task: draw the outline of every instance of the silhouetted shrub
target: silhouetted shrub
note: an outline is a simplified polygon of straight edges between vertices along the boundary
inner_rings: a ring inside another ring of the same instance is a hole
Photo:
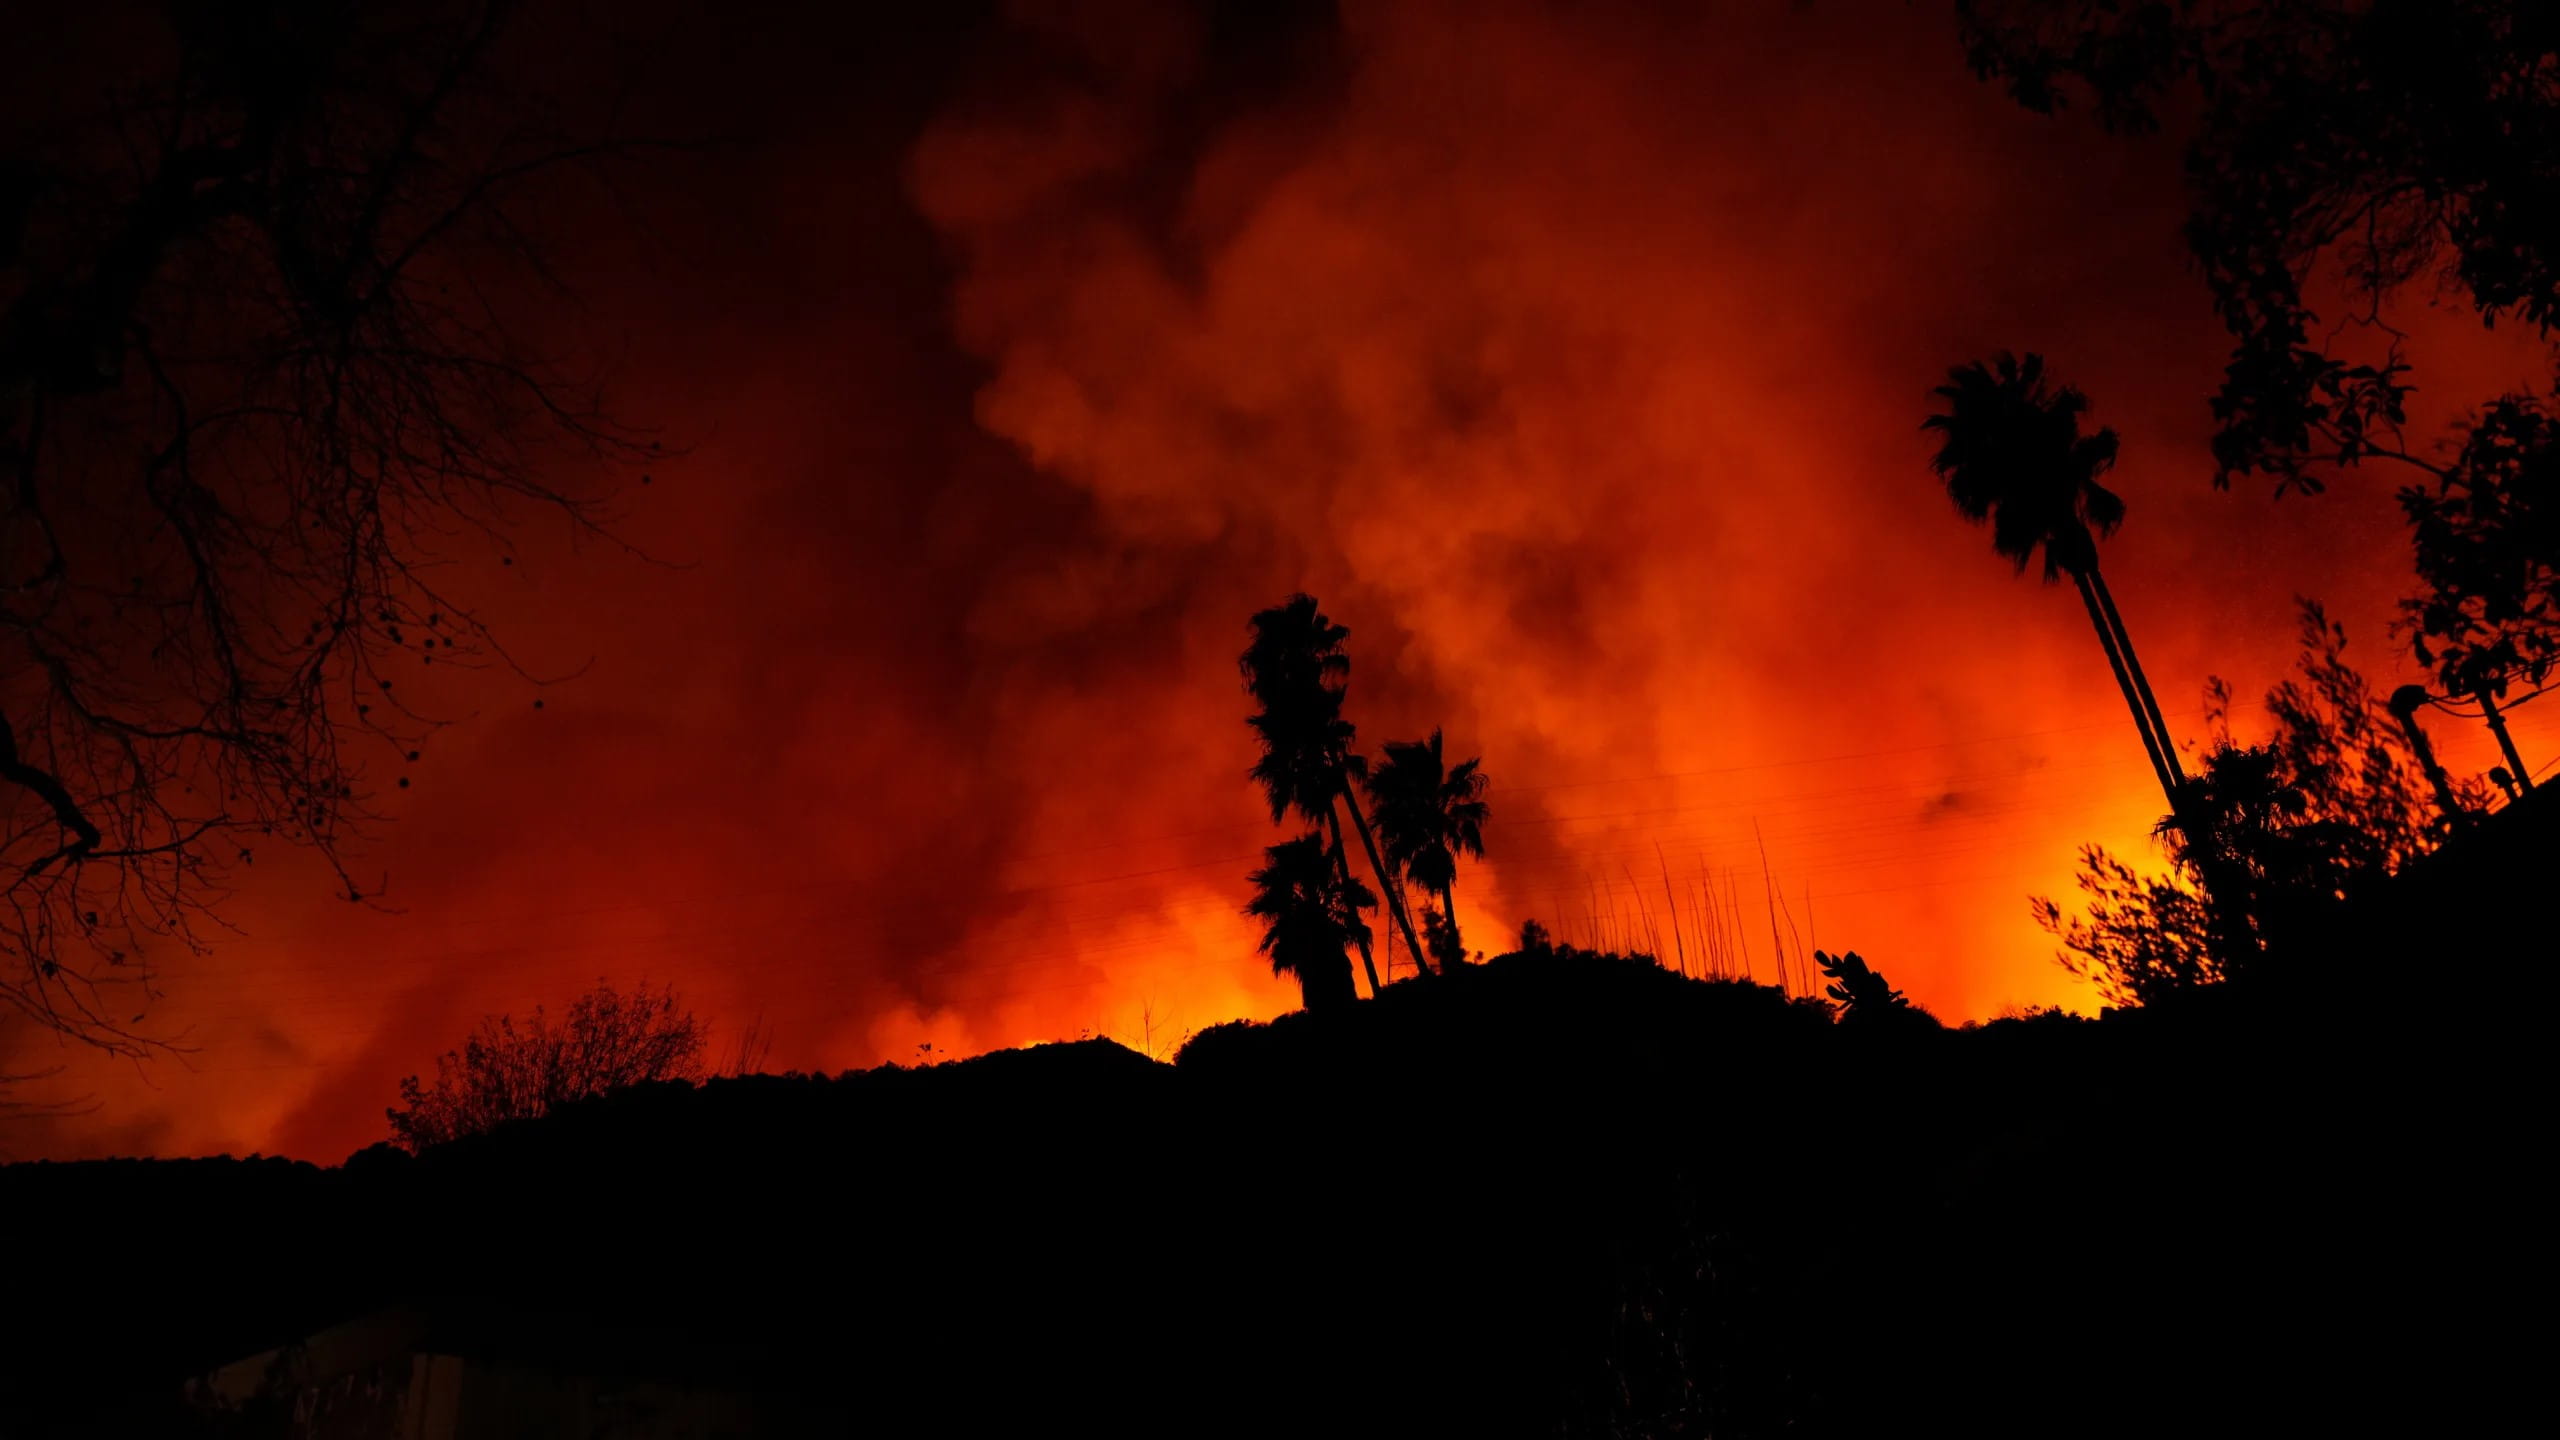
[[[522,1027],[510,1015],[486,1018],[459,1051],[448,1051],[438,1059],[434,1081],[424,1086],[414,1074],[400,1082],[401,1105],[386,1111],[397,1142],[413,1151],[493,1128],[507,1121],[540,1117],[561,1104],[652,1081],[700,1079],[708,1027],[689,1012],[681,1011],[672,987],[654,993],[645,986],[628,995],[602,984],[573,1002],[563,1019],[553,1022],[539,1006]]]
[[[1839,1023],[1863,1029],[1883,1027],[1933,1030],[1943,1028],[1934,1016],[1896,990],[1855,951],[1836,956],[1817,950],[1814,957],[1826,981],[1825,994],[1837,1009]]]

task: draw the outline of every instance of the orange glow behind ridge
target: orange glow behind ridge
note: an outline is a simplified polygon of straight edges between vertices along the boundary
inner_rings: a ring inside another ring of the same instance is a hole
[[[311,868],[264,858],[210,954],[163,954],[153,1019],[185,1052],[139,1070],[32,1039],[7,1068],[62,1064],[50,1085],[96,1106],[0,1142],[17,1154],[281,1152],[330,1162],[384,1135],[381,1106],[484,1013],[563,1004],[596,979],[673,981],[725,1039],[760,1021],[774,1068],[836,1069],[1101,1033],[1166,1054],[1186,1029],[1292,1007],[1237,910],[1271,826],[1254,791],[1236,660],[1250,611],[1304,588],[1352,630],[1351,714],[1368,746],[1440,727],[1494,777],[1488,861],[1460,870],[1460,916],[1470,948],[1499,952],[1532,916],[1577,943],[1647,908],[1671,956],[1664,869],[1687,926],[1701,878],[1735,886],[1758,978],[1770,979],[1770,929],[1863,955],[1950,1022],[2025,1004],[2095,1005],[2054,964],[2026,897],[2067,895],[2084,840],[2144,858],[2161,798],[2071,593],[2014,576],[1933,485],[1918,424],[1947,365],[2004,347],[2041,349],[2123,435],[2130,520],[2103,560],[2172,725],[2197,741],[2208,674],[2253,698],[2292,663],[2295,594],[2325,599],[2378,686],[2415,678],[2386,629],[2409,569],[2387,476],[2358,477],[2308,504],[2210,490],[2205,442],[2224,342],[2182,257],[2176,147],[2030,117],[1966,76],[1945,18],[1927,7],[1826,5],[1676,22],[1577,6],[1348,4],[1336,55],[1300,82],[1224,102],[1214,41],[1150,6],[1035,8],[924,94],[881,79],[903,62],[760,33],[687,103],[767,106],[754,154],[669,176],[660,255],[597,238],[592,305],[627,347],[625,404],[688,447],[633,499],[629,536],[672,568],[534,538],[485,606],[536,671],[587,670],[544,694],[484,676],[366,860],[390,876],[389,911],[335,902]],[[2451,406],[2529,377],[2539,357],[2449,311],[2407,315],[2427,397]],[[2490,764],[2488,737],[2439,719],[2438,746],[2459,770]],[[2560,728],[2529,709],[2514,718],[2528,755],[2555,754]]]

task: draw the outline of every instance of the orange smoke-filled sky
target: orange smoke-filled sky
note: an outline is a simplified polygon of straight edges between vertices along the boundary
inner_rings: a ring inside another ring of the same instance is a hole
[[[759,1023],[774,1067],[837,1069],[1102,1031],[1162,1049],[1189,1028],[1290,1007],[1237,911],[1260,847],[1280,838],[1243,776],[1252,754],[1234,662],[1250,611],[1304,588],[1352,631],[1351,712],[1368,744],[1441,728],[1493,775],[1489,856],[1457,891],[1471,947],[1497,951],[1532,916],[1572,939],[1641,896],[1669,945],[1660,877],[1733,876],[1770,979],[1762,853],[1805,943],[1856,949],[1949,1020],[2095,997],[2057,970],[2025,899],[2066,893],[2082,841],[2143,855],[2160,798],[2076,597],[2014,575],[1934,488],[1918,424],[1947,365],[2004,347],[2043,350],[2123,434],[2130,520],[2104,561],[2172,723],[2196,741],[2209,674],[2254,697],[2291,664],[2296,593],[2327,599],[2378,683],[2413,678],[2385,630],[2409,565],[2383,476],[2307,502],[2211,490],[2204,443],[2224,342],[2180,249],[2177,145],[2028,115],[1967,76],[1942,7],[1888,2],[1663,7],[1405,2],[1235,11],[1133,3],[1011,7],[900,32],[737,5],[648,22],[652,122],[724,143],[667,159],[564,233],[559,253],[631,412],[684,449],[631,498],[624,533],[655,562],[539,534],[487,590],[488,615],[553,688],[488,677],[425,758],[361,865],[390,877],[384,910],[334,900],[320,872],[265,859],[211,953],[163,955],[150,1025],[185,1049],[140,1067],[20,1034],[10,1063],[88,1110],[0,1131],[10,1154],[277,1152],[330,1161],[379,1138],[396,1085],[488,1013],[560,1004],[596,980],[671,982],[728,1037]],[[2541,356],[2488,341],[2459,313],[2412,312],[2422,384],[2449,403],[2528,380]],[[2438,723],[2456,768],[2485,768],[2487,741]],[[2519,740],[2560,744],[2528,711]]]

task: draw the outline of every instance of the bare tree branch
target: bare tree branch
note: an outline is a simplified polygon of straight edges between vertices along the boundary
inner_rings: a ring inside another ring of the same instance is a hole
[[[367,757],[405,763],[442,721],[400,688],[388,662],[523,670],[438,570],[472,545],[503,552],[527,516],[559,516],[578,534],[608,538],[609,473],[664,451],[611,417],[593,380],[578,379],[509,312],[560,285],[536,232],[498,202],[524,179],[607,162],[633,147],[562,132],[501,82],[496,58],[516,6],[458,0],[397,17],[359,7],[210,7],[172,12],[169,65],[80,126],[29,151],[28,207],[0,273],[0,1007],[122,1054],[154,1049],[141,1027],[157,953],[202,948],[233,871],[277,843],[317,853],[349,901],[379,895],[350,872],[346,856],[374,820]]]

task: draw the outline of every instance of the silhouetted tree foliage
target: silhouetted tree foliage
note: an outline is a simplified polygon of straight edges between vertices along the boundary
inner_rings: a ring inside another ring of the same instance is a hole
[[[1442,733],[1436,728],[1423,742],[1387,742],[1381,762],[1363,777],[1386,860],[1436,901],[1437,912],[1425,918],[1431,953],[1445,967],[1464,962],[1463,941],[1455,919],[1453,890],[1459,856],[1483,856],[1482,828],[1490,813],[1484,796],[1489,782],[1475,757],[1452,766],[1445,763]]]
[[[440,1056],[431,1084],[410,1075],[400,1083],[401,1104],[386,1111],[396,1142],[414,1152],[518,1120],[541,1116],[568,1102],[608,1094],[627,1087],[662,1080],[702,1079],[708,1027],[680,1005],[672,986],[654,991],[644,985],[627,994],[606,983],[577,998],[556,1022],[539,1006],[523,1025],[506,1015],[486,1018],[460,1049]]]
[[[1816,950],[1814,957],[1826,982],[1824,993],[1837,1010],[1839,1024],[1863,1027],[1890,1025],[1936,1028],[1935,1019],[1892,986],[1855,951],[1836,955]]]
[[[2327,474],[2379,458],[2414,468],[2423,477],[2403,490],[2424,590],[2409,603],[2420,655],[2453,694],[2501,687],[2519,671],[2539,684],[2553,667],[2560,529],[2551,518],[2555,435],[2550,395],[2513,393],[2486,404],[2450,460],[2431,459],[2405,436],[2410,367],[2383,306],[2408,285],[2463,296],[2488,324],[2517,319],[2547,336],[2560,304],[2560,11],[2510,0],[2075,0],[1959,0],[1971,64],[2038,112],[2089,95],[2110,127],[2147,129],[2165,112],[2198,111],[2186,158],[2193,199],[2186,235],[2235,343],[2215,407],[2217,485],[2249,472],[2273,476],[2278,491],[2320,489]],[[2332,287],[2343,294],[2342,313],[2322,315],[2306,297]]]
[[[1415,955],[1417,971],[1428,973],[1420,940],[1398,900],[1393,878],[1351,789],[1351,782],[1365,771],[1365,761],[1351,750],[1356,728],[1342,714],[1351,662],[1342,645],[1350,632],[1324,615],[1315,598],[1300,593],[1249,618],[1252,639],[1238,661],[1247,689],[1262,708],[1248,719],[1263,752],[1249,773],[1266,794],[1275,824],[1294,813],[1329,829],[1343,884],[1352,885],[1340,812],[1346,805],[1389,907]],[[1365,926],[1357,938],[1373,995],[1381,985]]]
[[[2226,974],[2239,973],[2300,928],[2305,911],[2322,910],[2345,898],[2345,887],[2356,878],[2351,833],[2337,822],[2314,815],[2312,800],[2271,747],[2225,743],[2217,744],[2185,787],[2179,811],[2161,821],[2157,832],[2185,870],[2203,879],[2212,950],[2223,959]]]
[[[1341,712],[1351,663],[1342,645],[1350,632],[1323,615],[1312,597],[1298,594],[1276,607],[1257,613],[1249,623],[1252,639],[1238,663],[1247,689],[1262,708],[1247,719],[1263,749],[1249,776],[1264,789],[1275,824],[1294,813],[1320,824],[1335,816],[1334,805],[1343,788],[1343,772],[1355,732]]]
[[[2396,870],[2432,848],[2444,824],[2431,802],[2424,771],[2386,705],[2344,655],[2349,638],[2319,602],[2306,598],[2297,601],[2301,650],[2296,674],[2267,691],[2264,702],[2274,725],[2269,741],[2284,773],[2307,797],[2310,815],[2336,832],[2342,856],[2357,871]],[[2227,732],[2227,686],[2216,680],[2211,690],[2214,728]],[[2485,802],[2485,786],[2473,781],[2456,787],[2475,807]]]
[[[1347,950],[1367,940],[1370,930],[1359,911],[1376,907],[1377,896],[1348,872],[1338,850],[1313,833],[1266,849],[1267,864],[1247,877],[1256,890],[1243,913],[1264,922],[1259,951],[1269,957],[1274,973],[1294,976],[1301,986],[1302,1002],[1309,1010],[1334,1007],[1356,998]]]
[[[2538,686],[2549,679],[2560,656],[2560,422],[2540,398],[2510,395],[2490,404],[2471,424],[2456,457],[2429,482],[2404,487],[2399,496],[2413,533],[2421,592],[2405,604],[2419,658],[2435,669],[2440,684],[2452,695],[2503,694],[2518,677]]]
[[[2150,1004],[2168,993],[2243,975],[2272,953],[2299,953],[2321,942],[2338,908],[2430,851],[2442,827],[2405,737],[2363,677],[2345,658],[2346,634],[2315,601],[2300,601],[2302,649],[2297,674],[2266,692],[2274,732],[2263,745],[2238,745],[2228,731],[2228,686],[2213,681],[2210,725],[2216,742],[2157,831],[2173,864],[2167,876],[2143,877],[2099,846],[2085,847],[2079,885],[2087,901],[2086,917],[2067,917],[2051,899],[2033,901],[2035,917],[2062,941],[2064,968],[2096,982],[2112,1004]]]
[[[1430,954],[1444,973],[1449,967],[1467,963],[1463,939],[1446,899],[1440,905],[1425,912],[1424,937]]]
[[[289,4],[142,6],[113,40],[124,63],[111,93],[62,95],[51,126],[0,138],[0,962],[0,1006],[121,1053],[149,1048],[134,1029],[158,944],[190,945],[227,872],[270,844],[316,849],[351,900],[367,894],[339,863],[370,799],[366,752],[399,764],[433,725],[395,694],[391,664],[504,662],[478,617],[436,571],[468,545],[504,550],[510,528],[533,513],[592,530],[601,494],[580,494],[562,461],[636,459],[653,448],[607,419],[592,388],[529,343],[525,296],[550,285],[525,192],[609,149],[565,132],[562,109],[505,92],[490,63],[514,6]],[[37,95],[71,84],[46,44],[12,46],[10,84]]]
[[[2088,398],[2074,387],[2050,383],[2042,356],[2001,353],[1989,362],[1970,362],[1951,369],[1948,382],[1933,391],[1945,404],[1923,424],[1943,438],[1931,464],[1961,514],[1969,521],[1991,523],[1994,550],[2022,573],[2040,556],[2046,582],[2095,567],[2097,538],[2112,535],[2125,519],[2125,502],[2101,481],[2117,459],[2120,441],[2112,428],[2082,431]]]
[[[2225,972],[2208,939],[2207,913],[2199,888],[2189,875],[2142,876],[2100,845],[2082,848],[2078,883],[2086,914],[2068,916],[2057,901],[2039,896],[2030,902],[2034,916],[2063,946],[2056,959],[2068,973],[2093,983],[2107,1002],[2121,1007],[2153,1004],[2174,993],[2221,981]]]
[[[2173,743],[2098,564],[2097,539],[2114,533],[2125,517],[2125,502],[2101,481],[2118,457],[2118,437],[2110,428],[2082,431],[2089,401],[2080,390],[2050,383],[2042,356],[2001,354],[1989,362],[1971,362],[1951,369],[1947,383],[1933,392],[1945,405],[1922,424],[1942,437],[1931,464],[1961,515],[1972,522],[1990,522],[1995,552],[2013,562],[2020,574],[2041,554],[2045,583],[2069,574],[2081,596],[2165,795],[2174,804],[2181,775]]]
[[[2560,314],[2560,254],[2552,247],[2552,198],[2560,185],[2560,19],[2548,7],[2494,0],[1959,0],[1966,47],[1977,74],[2002,80],[2023,104],[2048,114],[2082,93],[2115,129],[2149,129],[2189,81],[2201,112],[2186,154],[2194,202],[2186,233],[2236,344],[2216,411],[2218,480],[2253,471],[2275,475],[2281,487],[2318,488],[2317,467],[2400,453],[2406,384],[2398,354],[2360,364],[2333,353],[2336,330],[2395,338],[2377,319],[2380,303],[2410,281],[2448,281],[2490,321],[2509,316],[2545,330]],[[2344,283],[2352,311],[2324,320],[2304,298],[2315,272]]]

